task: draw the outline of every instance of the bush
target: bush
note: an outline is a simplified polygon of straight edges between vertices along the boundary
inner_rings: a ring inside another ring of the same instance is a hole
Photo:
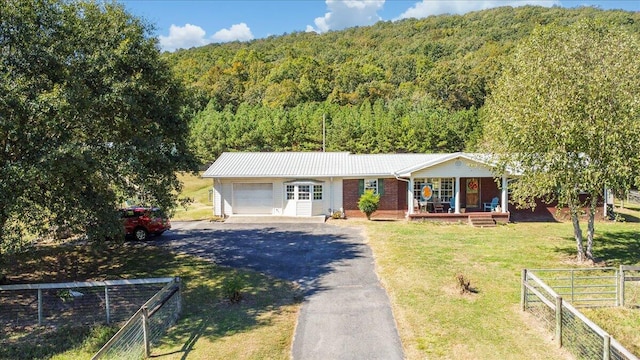
[[[378,209],[379,205],[380,195],[376,194],[371,190],[368,190],[363,193],[359,199],[358,203],[358,207],[366,216],[369,221],[372,214]]]
[[[243,279],[237,274],[225,279],[222,285],[222,289],[224,297],[232,303],[239,303],[242,299],[242,294],[241,292],[245,285]]]

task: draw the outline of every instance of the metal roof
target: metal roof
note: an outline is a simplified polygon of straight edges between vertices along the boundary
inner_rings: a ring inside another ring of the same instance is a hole
[[[293,178],[344,177],[385,176],[394,176],[411,169],[438,164],[462,153],[448,154],[353,154],[346,152],[243,152],[232,153],[228,152],[222,154],[208,169],[202,177],[217,178],[253,178],[260,177]]]

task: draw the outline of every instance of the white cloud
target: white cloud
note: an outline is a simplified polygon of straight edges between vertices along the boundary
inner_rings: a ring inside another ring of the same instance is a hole
[[[222,29],[217,32],[213,35],[211,39],[215,42],[220,42],[243,41],[248,41],[254,39],[254,37],[249,27],[244,23],[232,25],[229,29]]]
[[[377,13],[383,6],[386,0],[325,0],[329,11],[322,17],[315,18],[315,28],[307,24],[306,32],[313,31],[322,33],[331,30],[340,30],[348,27],[370,25],[382,19]]]
[[[200,26],[188,24],[182,27],[171,24],[168,36],[159,36],[159,40],[162,50],[167,51],[173,51],[177,49],[203,46],[213,42],[247,41],[253,39],[254,37],[249,27],[244,23],[232,25],[229,29],[221,29],[208,39],[205,31]]]
[[[422,0],[400,15],[398,19],[411,18],[422,18],[432,15],[447,14],[463,14],[468,12],[503,6],[512,6],[514,7],[528,5],[552,6],[561,4],[559,0],[523,0],[501,1],[496,0],[478,1],[446,0]]]
[[[188,24],[182,27],[171,24],[168,36],[159,36],[159,41],[162,49],[166,51],[173,51],[180,48],[189,48],[197,46],[202,46],[207,44],[211,41],[205,38],[206,32],[199,26]]]

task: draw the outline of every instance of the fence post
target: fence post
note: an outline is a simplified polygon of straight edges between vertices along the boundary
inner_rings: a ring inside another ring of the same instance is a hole
[[[38,300],[37,298],[38,304],[38,325],[41,326],[43,322],[43,310],[42,308],[43,306],[42,289],[38,288],[38,293],[37,291]]]
[[[619,290],[620,306],[624,307],[625,305],[625,274],[623,265],[620,265],[620,269],[619,276],[620,276],[619,281]]]
[[[109,295],[108,286],[105,286],[105,298],[106,316],[106,323],[109,324],[110,324],[110,306]]]
[[[575,296],[574,289],[574,272],[573,268],[570,272],[571,276],[571,303],[574,303],[575,301],[574,294]]]
[[[616,307],[620,306],[620,296],[619,298],[620,291],[619,284],[620,286],[619,277],[619,271],[617,268],[615,271],[615,277],[614,284],[615,282],[616,292],[615,305]]]
[[[177,314],[180,314],[182,310],[182,285],[181,278],[179,277],[177,277],[174,279],[178,285],[178,290],[177,307],[177,311],[176,309]]]
[[[562,303],[563,301],[561,296],[556,296],[556,303],[555,301],[556,309],[556,334],[555,332],[557,346],[562,348]]]
[[[527,298],[526,300],[527,294],[526,288],[527,270],[525,269],[522,270],[521,281],[521,309],[522,311],[526,311],[527,303]]]
[[[145,358],[148,358],[150,355],[150,345],[149,336],[148,315],[148,310],[146,306],[142,308],[143,335]]]
[[[605,336],[604,334],[604,344],[603,348],[604,348],[603,356],[603,360],[610,360],[610,343],[611,339],[610,335],[606,334]]]

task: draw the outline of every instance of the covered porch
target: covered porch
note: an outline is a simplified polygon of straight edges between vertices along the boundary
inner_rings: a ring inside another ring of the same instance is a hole
[[[463,213],[434,213],[425,212],[421,213],[408,214],[408,220],[413,221],[426,221],[449,222],[458,222],[473,223],[475,219],[479,219],[479,215],[490,218],[495,224],[502,223],[508,223],[510,220],[510,212],[493,212],[484,214],[479,212]]]
[[[488,165],[477,159],[461,156],[443,162],[420,168],[415,168],[405,174],[408,178],[407,197],[408,201],[407,218],[411,220],[466,221],[471,217],[478,216],[485,218],[489,217],[497,222],[508,222],[510,217],[509,210],[509,179],[507,173],[497,179]]]

